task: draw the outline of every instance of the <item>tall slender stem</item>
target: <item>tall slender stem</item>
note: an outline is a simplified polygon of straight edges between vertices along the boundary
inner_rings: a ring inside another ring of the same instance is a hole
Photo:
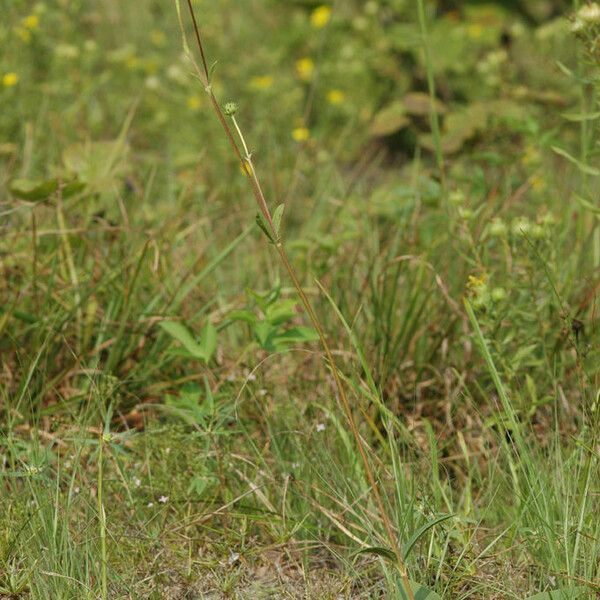
[[[102,600],[108,600],[107,569],[106,529],[106,515],[103,502],[103,481],[104,459],[103,453],[105,440],[105,436],[104,431],[101,431],[99,442],[98,464],[97,485],[97,495],[99,522],[99,531],[101,550],[101,594]]]
[[[212,106],[234,152],[248,176],[256,202],[268,225],[278,253],[317,334],[333,375],[340,402],[356,443],[372,491],[373,497],[383,523],[390,544],[396,558],[397,566],[402,579],[406,594],[409,600],[415,600],[405,564],[397,538],[386,510],[380,490],[367,454],[366,446],[361,436],[343,384],[324,331],[290,261],[274,223],[244,139],[237,122],[233,121],[245,152],[243,154],[213,92],[210,84],[208,67],[202,43],[201,33],[190,0],[187,1],[201,57],[202,70],[196,63],[191,55],[187,56],[196,69],[198,76],[210,98]],[[180,22],[182,30],[185,39],[184,25]]]

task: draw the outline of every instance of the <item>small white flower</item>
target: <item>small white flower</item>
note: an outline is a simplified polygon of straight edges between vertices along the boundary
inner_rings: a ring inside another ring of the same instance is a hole
[[[250,381],[255,381],[256,379],[256,375],[253,373],[249,373],[247,377],[247,380]]]
[[[228,559],[228,563],[230,566],[235,564],[239,560],[240,556],[239,553],[233,552],[232,552],[229,557]]]
[[[318,423],[316,427],[316,431],[318,432],[322,432],[325,431],[326,427],[327,426],[323,423]]]
[[[81,491],[80,490],[79,486],[77,486],[73,488],[73,492],[76,494],[77,494]]]
[[[138,477],[134,477],[133,480],[133,482],[136,487],[140,487],[141,483],[141,481]]]
[[[158,501],[164,504],[168,502],[169,498],[168,496],[162,495],[161,495]]]
[[[291,466],[294,470],[299,468],[300,467],[300,463],[296,462],[293,462]]]
[[[154,503],[152,502],[148,502],[147,507],[149,508],[153,507]]]
[[[263,388],[264,389],[260,389],[258,392],[259,395],[264,397],[265,396],[266,396],[268,392],[267,390]]]

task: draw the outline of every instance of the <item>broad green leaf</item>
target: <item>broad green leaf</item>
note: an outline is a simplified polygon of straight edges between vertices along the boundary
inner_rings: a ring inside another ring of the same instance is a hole
[[[278,237],[280,234],[280,230],[281,222],[285,207],[285,204],[279,204],[275,210],[273,216],[273,220],[275,231]]]
[[[565,150],[556,146],[552,146],[552,150],[556,153],[565,158],[570,162],[578,167],[580,171],[586,174],[594,176],[600,176],[600,170],[596,168],[586,164],[579,160],[574,157]]]
[[[431,98],[429,94],[422,92],[410,92],[403,97],[402,102],[407,114],[418,116],[426,116],[430,114],[431,110]],[[435,109],[438,114],[443,114],[447,111],[444,103],[437,99],[435,99],[434,104]]]
[[[396,101],[384,108],[376,114],[371,125],[370,130],[371,136],[380,137],[391,135],[397,132],[410,124],[410,120],[406,114],[406,109],[403,103],[399,101]]]
[[[565,119],[574,122],[581,122],[590,120],[596,120],[600,118],[600,111],[596,112],[581,114],[566,113],[561,116]]]
[[[569,586],[561,589],[547,592],[538,593],[525,599],[526,600],[574,600],[578,598],[582,598],[587,591],[583,586]]]
[[[58,181],[55,179],[40,181],[36,181],[25,179],[15,179],[10,184],[9,188],[11,193],[18,198],[33,201],[46,199],[58,189]]]
[[[296,300],[290,299],[280,300],[268,306],[265,312],[266,320],[273,325],[279,325],[284,323],[296,316],[296,307],[297,303]]]
[[[319,338],[317,333],[313,328],[300,326],[289,329],[282,334],[278,334],[275,338],[275,342],[278,344],[284,343],[285,344],[292,344],[313,341],[317,341]]]
[[[269,350],[273,349],[272,345],[270,341],[276,331],[276,328],[272,326],[269,322],[265,321],[258,321],[254,326],[253,330],[256,336],[259,343],[263,349]]]
[[[177,321],[162,321],[158,324],[166,333],[179,342],[180,342],[189,353],[196,358],[204,358],[203,348],[197,343],[192,334],[183,324]]]
[[[233,321],[243,321],[252,324],[256,323],[258,319],[257,318],[256,314],[249,310],[235,310],[230,312],[228,316]]]
[[[217,347],[217,328],[209,321],[207,321],[200,335],[200,344],[203,354],[204,361],[208,364],[215,352]]]

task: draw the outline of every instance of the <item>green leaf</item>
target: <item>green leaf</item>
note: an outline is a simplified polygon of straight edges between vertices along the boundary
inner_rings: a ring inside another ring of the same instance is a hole
[[[234,310],[229,313],[228,317],[233,321],[243,321],[252,324],[256,323],[258,319],[256,315],[252,311],[248,310]]]
[[[594,176],[600,176],[600,170],[596,168],[586,164],[579,160],[574,157],[565,150],[556,146],[552,146],[552,150],[556,153],[565,158],[573,164],[577,166],[580,171],[586,174]]]
[[[203,358],[206,363],[210,362],[217,348],[217,328],[209,321],[207,321],[200,335],[200,344],[199,344],[203,354]]]
[[[442,522],[454,517],[454,515],[450,514],[445,514],[432,519],[426,523],[415,532],[411,537],[405,544],[403,550],[403,558],[406,559],[409,555],[413,547],[423,534],[436,525]]]
[[[299,326],[290,329],[281,334],[278,334],[275,338],[275,343],[280,344],[287,344],[285,345],[319,340],[317,332],[313,329],[309,327]]]
[[[268,306],[265,312],[265,316],[266,320],[273,325],[281,325],[296,316],[296,309],[297,302],[291,298],[286,300],[279,300]]]
[[[261,321],[256,323],[253,329],[254,333],[255,334],[260,345],[263,349],[270,350],[274,349],[272,345],[271,340],[273,336],[276,331],[276,328],[266,321]]]
[[[581,597],[588,590],[581,586],[570,586],[557,590],[546,592],[538,593],[525,599],[526,600],[574,600]]]
[[[64,185],[61,190],[62,198],[68,198],[77,194],[81,192],[86,188],[85,184],[77,179],[73,179],[65,184]]]
[[[414,600],[442,600],[440,596],[436,593],[415,581],[409,580],[414,596]],[[396,560],[395,554],[390,549],[383,547],[367,547],[356,552],[355,555],[362,554],[374,554],[395,562]],[[400,590],[399,600],[408,600],[408,596],[402,586]]]
[[[273,220],[275,231],[278,237],[280,234],[280,228],[281,222],[285,207],[285,204],[279,204],[275,210],[273,216]]]
[[[257,213],[256,218],[256,222],[257,224],[269,240],[271,243],[275,244],[275,241],[271,232],[270,227],[262,213]]]
[[[195,340],[192,334],[181,322],[175,321],[162,321],[158,324],[167,334],[182,344],[187,351],[195,358],[203,359],[204,355],[203,349]]]
[[[410,92],[403,97],[402,102],[407,114],[418,116],[426,116],[430,114],[432,106],[430,94],[422,92]],[[439,114],[443,114],[447,111],[445,105],[439,100],[435,98],[434,103],[435,110]]]
[[[40,181],[29,180],[20,178],[22,179],[16,179],[11,182],[9,188],[14,197],[32,201],[46,199],[58,189],[58,181],[55,179]]]
[[[440,596],[435,592],[416,582],[410,580],[410,582],[415,600],[442,600],[441,596]],[[408,597],[403,587],[400,592],[399,600],[408,600]]]
[[[396,101],[384,108],[376,114],[371,125],[370,130],[371,135],[375,137],[381,137],[391,135],[401,130],[410,124],[410,120],[406,115],[406,109],[403,103],[399,101]]]

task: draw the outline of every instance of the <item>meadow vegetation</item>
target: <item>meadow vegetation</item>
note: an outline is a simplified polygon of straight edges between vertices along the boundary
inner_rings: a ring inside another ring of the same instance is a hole
[[[211,598],[590,600],[600,593],[600,348],[597,318],[600,283],[600,3],[579,1],[311,0],[0,1],[0,598],[61,599]],[[205,56],[201,57],[188,5],[193,7]],[[407,590],[403,568],[415,587]]]

